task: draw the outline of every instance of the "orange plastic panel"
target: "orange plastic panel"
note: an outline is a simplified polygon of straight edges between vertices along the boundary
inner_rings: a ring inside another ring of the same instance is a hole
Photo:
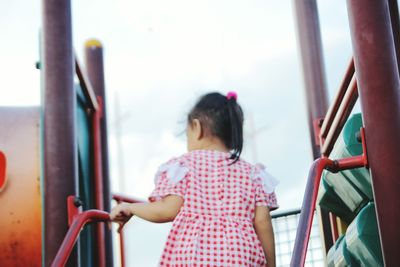
[[[2,189],[0,192],[0,266],[24,266],[37,267],[41,266],[42,248],[41,250],[42,223],[41,219],[42,215],[40,181],[40,156],[39,133],[39,120],[40,118],[39,107],[34,108],[18,107],[20,108],[4,107],[0,107],[0,149],[4,154],[0,155],[0,177],[3,182]],[[5,159],[4,155],[7,155],[7,166],[5,166]],[[8,177],[6,183],[4,183],[4,177]]]

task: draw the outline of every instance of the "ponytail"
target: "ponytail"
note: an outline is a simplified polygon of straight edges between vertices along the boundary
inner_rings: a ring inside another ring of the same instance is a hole
[[[243,113],[240,107],[237,103],[237,95],[233,92],[229,92],[227,95],[227,99],[228,101],[227,106],[228,110],[231,129],[230,130],[231,134],[230,135],[231,139],[230,141],[231,155],[230,159],[235,160],[230,164],[233,164],[239,160],[242,151],[243,145]]]

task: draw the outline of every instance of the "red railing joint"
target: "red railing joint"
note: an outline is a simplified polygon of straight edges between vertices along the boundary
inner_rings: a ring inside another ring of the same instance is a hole
[[[67,204],[68,220],[68,224],[70,227],[74,219],[82,210],[82,204],[81,200],[77,197],[73,195],[71,195],[67,197]]]

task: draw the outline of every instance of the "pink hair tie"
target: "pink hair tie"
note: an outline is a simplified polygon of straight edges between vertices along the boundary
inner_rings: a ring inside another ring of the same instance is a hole
[[[228,92],[226,98],[229,100],[233,98],[236,102],[237,100],[237,93],[233,91],[229,91],[231,92]]]

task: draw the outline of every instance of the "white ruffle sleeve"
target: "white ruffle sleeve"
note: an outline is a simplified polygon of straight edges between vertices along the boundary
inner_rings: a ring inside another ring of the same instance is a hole
[[[154,178],[155,188],[149,197],[149,201],[153,202],[161,199],[169,195],[176,195],[184,197],[186,191],[187,183],[187,179],[186,179],[189,175],[189,168],[185,166],[184,162],[183,162],[178,159],[174,159],[160,166]]]
[[[271,209],[275,209],[279,207],[277,201],[275,191],[276,186],[280,183],[278,180],[266,171],[265,166],[259,163],[254,166],[252,177],[254,183],[256,187],[256,206],[266,206]]]

